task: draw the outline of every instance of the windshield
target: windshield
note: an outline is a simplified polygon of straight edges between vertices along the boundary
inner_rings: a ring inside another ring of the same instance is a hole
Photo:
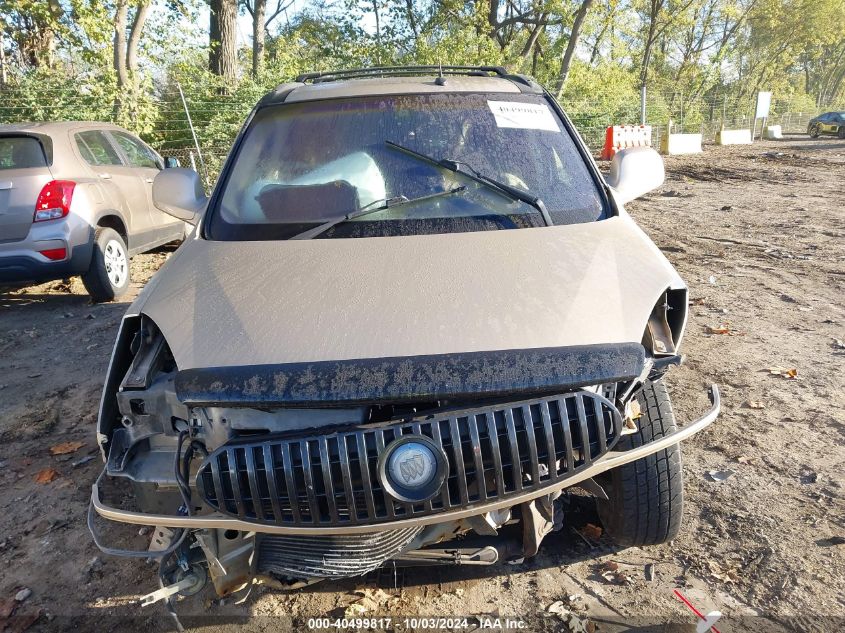
[[[340,99],[269,106],[258,111],[243,140],[208,222],[210,239],[231,240],[288,239],[330,222],[332,227],[313,236],[318,239],[457,232],[538,227],[546,224],[539,205],[525,201],[540,198],[553,224],[589,223],[606,217],[601,196],[583,158],[562,123],[543,96],[516,94],[424,94]],[[490,179],[531,195],[514,196],[478,177]],[[454,190],[453,195],[431,196]],[[365,207],[370,213],[355,215]]]

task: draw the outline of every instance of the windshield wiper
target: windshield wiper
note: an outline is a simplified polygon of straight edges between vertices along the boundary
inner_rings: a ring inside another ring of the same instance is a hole
[[[524,190],[512,186],[482,174],[466,162],[449,159],[437,159],[391,141],[387,139],[386,145],[396,149],[416,158],[442,168],[465,176],[492,189],[504,194],[512,199],[524,202],[535,208],[541,215],[546,225],[550,227],[553,223],[547,209],[541,199]],[[461,165],[465,166],[468,171],[461,169]]]
[[[464,192],[467,188],[464,184],[450,189],[410,199],[400,196],[374,201],[354,212],[329,220],[322,224],[293,236],[289,239],[294,240],[311,239],[339,224],[380,211],[404,205],[451,195]]]

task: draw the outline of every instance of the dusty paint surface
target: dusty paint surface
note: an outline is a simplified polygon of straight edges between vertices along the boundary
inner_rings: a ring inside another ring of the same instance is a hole
[[[382,238],[257,242],[214,242],[196,239],[185,244],[130,309],[148,314],[163,331],[180,369],[206,367],[379,358],[595,344],[640,342],[653,305],[667,288],[683,286],[673,268],[629,217],[623,216],[595,223],[532,229]]]

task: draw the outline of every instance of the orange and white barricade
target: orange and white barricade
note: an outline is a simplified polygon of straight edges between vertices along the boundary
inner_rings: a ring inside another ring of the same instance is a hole
[[[601,160],[609,160],[620,150],[630,147],[651,147],[651,142],[652,128],[648,125],[623,125],[619,126],[611,126],[606,129],[606,134],[605,143],[601,155]]]

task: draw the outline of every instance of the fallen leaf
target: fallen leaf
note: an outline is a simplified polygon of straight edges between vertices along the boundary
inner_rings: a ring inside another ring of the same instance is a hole
[[[722,569],[719,564],[713,561],[709,561],[710,575],[715,578],[724,582],[735,583],[739,581],[740,577],[735,568]]]
[[[617,562],[611,561],[607,561],[601,565],[600,568],[601,571],[616,571],[620,568]]]
[[[728,334],[732,331],[728,327],[724,326],[716,327],[706,326],[706,332],[710,334]]]
[[[35,482],[41,484],[46,484],[51,482],[59,476],[59,472],[53,468],[47,468],[38,472],[35,478]]]
[[[765,403],[764,403],[760,401],[749,400],[746,404],[749,408],[754,409],[765,409]]]
[[[751,460],[747,456],[741,455],[736,458],[737,463],[746,464],[750,463]]]
[[[80,441],[68,441],[53,446],[49,448],[51,455],[60,455],[72,453],[76,451],[84,445],[84,442]]]
[[[794,368],[786,368],[778,366],[774,366],[772,367],[768,367],[767,370],[771,375],[778,375],[789,379],[793,379],[797,378],[798,370]]]
[[[581,530],[581,534],[585,537],[589,539],[598,540],[601,536],[603,532],[602,528],[593,524],[587,523]]]

